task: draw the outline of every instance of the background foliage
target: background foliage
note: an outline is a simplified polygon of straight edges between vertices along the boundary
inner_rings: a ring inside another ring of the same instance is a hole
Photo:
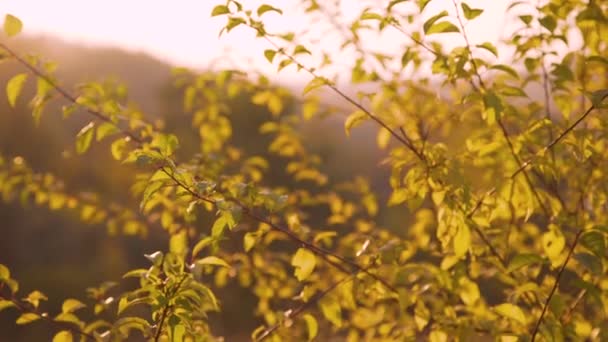
[[[230,0],[215,7],[210,15],[227,19],[222,35],[236,29],[253,30],[260,39],[261,53],[279,70],[292,67],[311,77],[300,94],[243,65],[211,72],[172,69],[142,56],[131,56],[135,69],[116,52],[116,65],[107,59],[96,68],[73,65],[64,75],[47,53],[31,55],[42,43],[15,39],[22,27],[20,19],[7,14],[3,27],[8,38],[1,43],[8,107],[15,111],[3,116],[0,180],[8,239],[3,239],[0,273],[0,316],[17,324],[10,330],[26,339],[43,336],[54,341],[139,339],[212,341],[220,339],[289,340],[479,340],[601,340],[608,339],[606,258],[605,117],[608,92],[608,4],[597,1],[540,2],[514,1],[507,14],[517,22],[511,39],[497,46],[489,42],[471,44],[465,27],[485,11],[460,1],[437,13],[428,13],[428,1],[392,1],[366,8],[353,20],[340,20],[340,4],[301,1],[307,18],[330,28],[343,39],[339,51],[318,51],[307,32],[274,32],[266,27],[264,18],[284,14],[280,8],[268,4],[255,8]],[[397,32],[404,39],[398,49],[372,50],[363,42]],[[57,247],[66,250],[53,267],[43,262]],[[448,35],[461,43],[445,48],[434,37]],[[154,103],[139,84],[158,84]],[[113,78],[99,79],[109,72],[118,73],[128,87]],[[373,154],[372,143],[382,151],[380,160]],[[350,68],[347,79],[335,67]],[[16,114],[28,110],[32,117]]]

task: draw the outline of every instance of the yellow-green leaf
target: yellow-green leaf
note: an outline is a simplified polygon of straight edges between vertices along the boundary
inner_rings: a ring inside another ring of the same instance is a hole
[[[192,252],[192,256],[193,258],[197,256],[204,248],[212,244],[215,240],[213,237],[206,237],[197,242],[197,244],[193,247]]]
[[[10,279],[10,270],[5,265],[1,264],[0,265],[0,280],[5,279]]]
[[[119,130],[115,124],[110,122],[104,122],[97,127],[96,141],[100,141],[104,138],[111,135],[119,132]]]
[[[259,6],[257,10],[257,11],[258,16],[262,16],[265,13],[271,11],[277,12],[277,13],[281,14],[283,13],[282,10],[267,4],[262,4],[264,5]]]
[[[196,264],[203,265],[213,265],[225,267],[229,268],[230,266],[227,262],[220,258],[215,256],[209,256],[195,261]]]
[[[41,318],[40,317],[40,316],[36,314],[32,313],[24,313],[17,318],[16,323],[16,324],[21,325],[27,324],[35,321]]]
[[[188,247],[188,239],[186,230],[182,229],[181,231],[175,234],[171,235],[169,243],[169,248],[172,253],[182,256],[186,254]]]
[[[308,83],[305,87],[302,94],[306,94],[311,91],[322,86],[330,84],[329,80],[323,77],[316,77]]]
[[[507,272],[512,272],[526,266],[533,264],[537,264],[543,262],[543,258],[537,254],[525,253],[515,255],[510,261],[507,268]]]
[[[303,316],[303,320],[304,318],[307,327],[308,335],[308,341],[311,341],[317,336],[318,332],[318,324],[316,318],[310,314],[306,314],[304,315]]]
[[[271,49],[267,49],[264,51],[264,55],[267,60],[271,63],[273,62],[274,58],[276,55],[276,51]]]
[[[12,307],[16,307],[15,303],[9,300],[0,299],[0,311],[4,310],[4,309]]]
[[[9,38],[18,34],[22,31],[23,25],[20,19],[10,14],[6,14],[4,24],[4,31]]]
[[[471,20],[477,17],[483,13],[483,9],[480,9],[472,8],[465,3],[461,3],[461,4],[465,18],[469,20]]]
[[[76,140],[76,152],[79,154],[86,152],[90,146],[93,138],[94,129],[94,123],[90,121],[90,123],[83,127],[77,135]]]
[[[517,306],[513,304],[509,303],[504,303],[494,307],[494,310],[499,314],[505,317],[516,321],[520,323],[525,325],[527,322],[526,317],[523,311]]]
[[[456,234],[453,241],[454,247],[454,252],[457,257],[463,257],[469,249],[471,245],[471,237],[470,228],[465,224],[459,226]]]
[[[59,332],[53,337],[53,338],[52,342],[72,342],[73,340],[73,336],[71,332],[66,330],[64,330]]]
[[[344,126],[345,132],[347,136],[350,136],[350,132],[352,128],[354,128],[364,121],[369,118],[367,114],[361,110],[357,110],[349,115],[345,121]]]
[[[218,5],[214,7],[211,14],[212,17],[215,16],[226,14],[230,13],[228,6],[224,5]]]
[[[332,296],[327,296],[319,301],[319,306],[324,317],[329,321],[336,327],[342,327],[342,314],[341,307],[336,299]]]
[[[391,132],[385,128],[380,128],[377,134],[377,144],[380,149],[385,149],[388,145],[390,141],[391,136]]]
[[[428,30],[426,33],[428,35],[440,33],[459,32],[460,32],[457,26],[447,21],[443,21],[432,25]]]
[[[86,307],[86,305],[78,300],[74,299],[67,299],[63,302],[62,307],[62,312],[64,313],[68,313],[73,312],[79,309]]]
[[[545,252],[549,259],[553,262],[559,257],[562,251],[565,246],[565,238],[561,232],[557,227],[552,226],[549,231],[542,235],[542,245]]]
[[[310,251],[304,248],[300,248],[294,255],[290,264],[295,267],[295,275],[300,282],[308,278],[312,273],[315,267],[316,263],[316,256]]]
[[[16,75],[9,80],[6,87],[6,91],[9,105],[14,108],[16,104],[17,99],[20,94],[28,75],[25,72],[20,74]]]

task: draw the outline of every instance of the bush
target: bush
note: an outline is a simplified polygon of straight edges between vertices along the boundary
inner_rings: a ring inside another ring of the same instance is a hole
[[[511,3],[507,15],[515,21],[512,38],[501,44],[471,41],[465,28],[485,11],[460,1],[437,13],[426,7],[430,1],[390,1],[389,5],[367,8],[345,25],[338,6],[303,0],[304,16],[314,23],[327,24],[340,34],[342,45],[330,53],[318,51],[306,32],[271,32],[264,20],[284,13],[281,9],[265,4],[251,10],[235,0],[214,7],[211,16],[227,18],[222,33],[248,28],[268,47],[262,55],[280,71],[291,67],[311,77],[300,97],[242,65],[237,69],[200,73],[176,68],[175,85],[183,94],[183,110],[191,115],[199,140],[179,150],[182,139],[125,104],[126,88],[106,83],[88,83],[71,92],[54,77],[55,66],[38,57],[25,57],[5,43],[0,45],[8,58],[18,61],[23,68],[7,82],[8,103],[14,106],[28,77],[37,80],[36,94],[30,102],[35,119],[40,119],[46,105],[61,98],[65,117],[80,109],[90,120],[75,137],[75,152],[85,154],[93,144],[107,142],[113,158],[136,169],[131,191],[141,202],[136,209],[82,193],[67,194],[56,175],[35,173],[20,156],[0,158],[0,188],[6,201],[17,197],[54,210],[76,211],[83,222],[103,222],[110,232],[146,236],[150,227],[160,226],[169,234],[167,250],[146,253],[148,262],[122,276],[137,279],[130,290],[117,292],[112,281],[88,290],[88,300],[66,299],[59,311],[47,312],[40,303],[48,298],[39,290],[23,296],[7,265],[0,265],[0,310],[12,308],[20,312],[16,325],[45,320],[56,332],[53,341],[90,340],[113,341],[142,337],[153,341],[218,341],[211,318],[231,294],[237,284],[256,297],[255,309],[249,315],[264,322],[250,337],[255,340],[303,340],[394,341],[424,339],[433,341],[495,339],[502,340],[608,340],[607,214],[606,165],[608,74],[608,2],[544,1],[537,6],[523,0]],[[339,116],[345,112],[322,98],[340,98],[349,108],[344,123],[346,135],[364,122],[377,128],[376,144],[384,153],[382,166],[390,170],[388,199],[365,178],[355,174],[349,181],[337,181],[328,174],[323,159],[302,139],[301,128],[307,122]],[[234,124],[247,112],[235,112],[237,99],[246,99],[272,113],[255,128],[259,134],[252,143],[239,139],[247,125]],[[399,34],[401,47],[376,53],[369,44]],[[409,215],[407,228],[402,220],[379,219],[389,206]],[[22,25],[18,18],[6,15],[4,28],[8,37],[18,34]],[[355,96],[341,87],[338,68],[349,68],[349,86],[359,90]],[[448,37],[460,43],[447,49],[434,37]],[[257,152],[253,145],[265,144],[266,152]]]

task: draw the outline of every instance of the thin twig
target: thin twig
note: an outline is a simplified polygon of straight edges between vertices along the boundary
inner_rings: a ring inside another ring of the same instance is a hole
[[[551,300],[557,289],[562,276],[578,242],[579,239],[583,232],[582,227],[577,233],[573,242],[568,252],[567,256],[560,269],[557,275],[553,286],[543,306],[541,314],[537,321],[533,331],[531,341],[534,342],[539,331],[540,327],[545,315]]]

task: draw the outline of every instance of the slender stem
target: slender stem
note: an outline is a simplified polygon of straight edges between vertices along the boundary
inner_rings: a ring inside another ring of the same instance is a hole
[[[14,58],[29,70],[35,75],[46,82],[65,99],[74,104],[78,104],[77,98],[59,85],[47,75],[43,73],[31,64],[25,60],[14,51],[4,44],[0,42],[0,47],[8,52],[10,56]],[[100,121],[106,122],[114,124],[114,123],[109,116],[88,106],[81,106],[90,114]],[[120,133],[128,137],[132,140],[138,143],[143,143],[143,140],[129,130],[118,127]]]
[[[52,325],[59,327],[61,329],[65,329],[69,330],[74,333],[79,334],[83,336],[87,339],[89,339],[93,341],[97,341],[97,338],[93,335],[83,331],[78,328],[70,324],[65,324],[61,322],[57,322],[45,314],[29,308],[24,305],[17,299],[14,296],[6,297],[0,292],[0,298],[10,301],[14,304],[17,309],[23,313],[31,313],[37,315],[41,319],[46,321]]]
[[[568,252],[567,256],[558,273],[552,288],[543,306],[541,314],[536,323],[533,331],[531,341],[534,342],[539,331],[540,327],[545,315],[551,300],[557,289],[562,276],[578,242],[579,239],[583,232],[583,229],[580,229],[577,233],[573,242]]]

